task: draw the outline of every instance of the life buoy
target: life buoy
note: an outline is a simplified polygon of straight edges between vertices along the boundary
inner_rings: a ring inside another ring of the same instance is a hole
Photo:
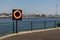
[[[13,14],[15,19],[18,19],[22,17],[22,15],[21,11],[17,10],[13,12],[15,13]],[[17,11],[19,14],[19,16],[16,16]]]

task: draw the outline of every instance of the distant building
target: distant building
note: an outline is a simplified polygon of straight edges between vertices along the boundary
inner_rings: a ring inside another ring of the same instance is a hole
[[[42,14],[41,17],[48,17],[44,14]]]
[[[4,18],[2,17],[6,18],[4,17],[9,17],[9,15],[2,13],[4,14],[0,14],[0,18]]]

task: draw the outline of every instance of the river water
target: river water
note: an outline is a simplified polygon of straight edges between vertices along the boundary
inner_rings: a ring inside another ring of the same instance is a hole
[[[40,29],[44,29],[44,27],[49,28],[54,28],[55,27],[57,22],[60,22],[60,18],[23,18],[21,22],[19,19],[18,24],[18,31],[24,31],[31,30],[31,26],[33,30]],[[11,33],[13,32],[13,21],[14,23],[14,27],[15,25],[14,32],[16,30],[16,22],[11,20],[13,19],[11,18],[1,18],[0,21],[0,34],[4,34]]]

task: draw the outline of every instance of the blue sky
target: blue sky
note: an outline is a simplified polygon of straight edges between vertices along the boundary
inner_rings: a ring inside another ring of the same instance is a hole
[[[58,6],[58,8],[57,6],[58,12],[57,14],[60,14],[60,0],[0,0],[0,13],[4,13],[2,12],[7,13],[12,13],[12,10],[15,9],[22,9],[24,15],[25,14],[34,14],[32,13],[39,14],[56,14],[56,2]]]

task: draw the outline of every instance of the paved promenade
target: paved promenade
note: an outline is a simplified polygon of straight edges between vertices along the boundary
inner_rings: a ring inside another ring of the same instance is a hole
[[[20,32],[16,34],[12,34],[2,37],[0,37],[0,40],[60,40],[60,28],[51,28],[53,29],[49,29],[39,30],[30,31],[24,32]]]

